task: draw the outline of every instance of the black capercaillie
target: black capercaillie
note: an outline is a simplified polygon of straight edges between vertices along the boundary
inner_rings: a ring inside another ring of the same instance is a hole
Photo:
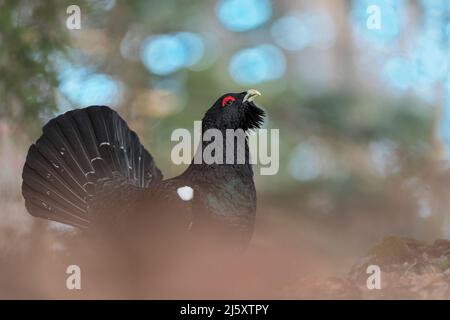
[[[256,212],[256,195],[247,139],[241,150],[234,145],[234,157],[243,156],[245,163],[199,164],[192,163],[180,176],[165,180],[150,154],[141,144],[138,137],[115,111],[105,106],[92,106],[82,109],[72,110],[51,120],[44,126],[42,136],[30,147],[24,167],[22,190],[27,210],[31,215],[90,230],[108,230],[112,232],[120,230],[122,235],[149,234],[155,236],[172,232],[200,238],[235,243],[244,247],[251,238]],[[227,129],[241,129],[245,131],[259,128],[263,121],[264,112],[254,104],[253,99],[260,93],[253,89],[240,93],[223,94],[207,111],[202,120],[202,131],[215,128],[224,134]],[[199,153],[212,141],[203,141]],[[227,148],[224,143],[224,156]]]

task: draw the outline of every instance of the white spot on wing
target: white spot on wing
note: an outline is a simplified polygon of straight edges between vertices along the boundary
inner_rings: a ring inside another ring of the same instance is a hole
[[[194,191],[193,190],[192,188],[188,186],[184,186],[177,189],[177,193],[183,201],[188,201],[192,200]]]

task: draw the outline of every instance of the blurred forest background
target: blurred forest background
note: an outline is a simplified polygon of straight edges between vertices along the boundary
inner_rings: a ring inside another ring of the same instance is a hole
[[[387,235],[395,234],[426,240],[450,237],[450,203],[448,199],[450,147],[450,88],[448,67],[450,60],[450,2],[446,0],[310,0],[213,0],[117,1],[113,0],[55,1],[0,0],[0,230],[0,269],[16,248],[37,245],[34,240],[29,243],[20,240],[27,235],[44,233],[56,226],[30,217],[25,211],[20,193],[21,171],[28,146],[39,136],[42,125],[52,117],[70,109],[96,104],[109,105],[120,112],[153,155],[167,178],[173,176],[185,169],[170,162],[171,132],[178,127],[193,129],[193,121],[201,119],[203,113],[221,94],[255,88],[263,94],[257,102],[269,113],[265,128],[280,128],[280,172],[274,176],[256,176],[258,195],[258,228],[277,225],[291,229],[290,244],[309,242],[327,254],[346,260],[358,255]],[[77,4],[81,10],[81,30],[66,28],[67,6]],[[371,13],[366,10],[373,5],[380,9],[381,29],[371,28],[368,23]]]

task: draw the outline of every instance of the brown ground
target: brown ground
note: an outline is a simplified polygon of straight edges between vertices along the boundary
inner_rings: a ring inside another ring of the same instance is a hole
[[[312,218],[307,215],[296,215],[265,197],[260,197],[256,230],[250,246],[242,255],[224,260],[220,253],[175,252],[168,258],[150,254],[143,256],[133,254],[134,248],[125,249],[121,246],[109,246],[90,237],[85,237],[73,230],[57,228],[45,221],[31,217],[26,213],[20,193],[20,176],[25,150],[14,151],[8,140],[0,141],[0,165],[3,169],[0,173],[0,293],[1,299],[114,298],[161,298],[288,299],[350,299],[408,298],[417,299],[450,299],[449,245],[446,241],[428,243],[402,238],[389,238],[372,251],[368,250],[388,233],[397,234],[396,230],[414,230],[411,224],[405,225],[403,216],[387,220],[383,217],[369,221],[366,216],[361,215],[362,209],[355,209],[356,214],[344,220],[339,218],[332,224],[322,223],[320,219]],[[382,270],[382,290],[367,290],[365,270],[368,264],[379,264]],[[73,264],[80,265],[82,290],[67,290],[66,285],[66,268]],[[140,244],[142,250],[146,244]]]

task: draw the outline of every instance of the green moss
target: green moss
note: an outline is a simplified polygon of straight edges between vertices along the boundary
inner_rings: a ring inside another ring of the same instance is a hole
[[[438,266],[441,270],[446,270],[450,268],[450,257],[448,257],[444,259],[439,261]]]
[[[384,239],[382,243],[374,247],[370,250],[370,254],[374,255],[376,262],[384,264],[390,264],[397,263],[410,262],[414,260],[415,256],[415,249],[422,247],[425,244],[417,240],[392,236]]]

